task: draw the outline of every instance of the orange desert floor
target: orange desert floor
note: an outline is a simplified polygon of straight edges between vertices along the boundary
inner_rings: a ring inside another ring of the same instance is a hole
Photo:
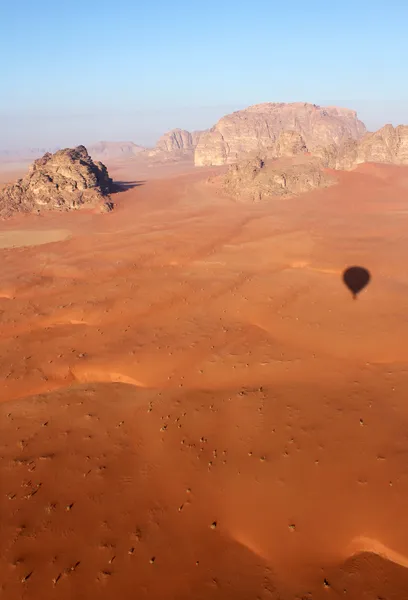
[[[406,599],[408,583],[408,168],[366,165],[353,172],[338,173],[339,185],[293,199],[248,206],[225,199],[208,179],[210,170],[144,180],[129,167],[110,168],[115,178],[127,182],[127,190],[113,196],[117,207],[112,214],[75,213],[17,217],[0,224],[0,372],[2,387],[0,411],[0,592],[6,600],[92,599],[235,600]],[[355,264],[369,268],[373,280],[355,302],[340,278],[345,267]]]

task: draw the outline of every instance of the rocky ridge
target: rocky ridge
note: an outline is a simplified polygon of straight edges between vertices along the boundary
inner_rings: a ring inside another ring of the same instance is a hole
[[[102,211],[109,211],[114,207],[109,194],[113,191],[113,183],[106,168],[102,163],[93,161],[84,146],[79,146],[73,149],[66,149],[60,150],[53,154],[47,153],[31,165],[26,176],[0,190],[0,217],[7,217],[16,212],[40,212],[44,210],[77,210],[85,207],[98,208]]]

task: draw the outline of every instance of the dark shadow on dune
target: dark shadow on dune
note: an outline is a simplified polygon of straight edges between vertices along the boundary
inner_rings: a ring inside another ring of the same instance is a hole
[[[112,193],[117,193],[132,189],[141,186],[145,184],[145,181],[115,181],[114,180]]]

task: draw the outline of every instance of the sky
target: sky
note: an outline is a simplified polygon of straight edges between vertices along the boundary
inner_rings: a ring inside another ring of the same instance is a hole
[[[66,146],[105,140],[130,140],[143,145],[153,145],[160,135],[171,128],[201,129],[210,127],[223,115],[256,103],[301,101],[354,108],[371,131],[387,123],[408,123],[408,2],[404,0],[291,0],[257,0],[253,2],[237,0],[41,0],[0,0],[0,149]]]

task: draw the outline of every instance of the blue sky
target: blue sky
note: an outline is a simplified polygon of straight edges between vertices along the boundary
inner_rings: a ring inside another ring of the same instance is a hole
[[[404,0],[326,0],[258,1],[206,0],[173,1],[109,0],[0,0],[0,148],[27,146],[69,145],[102,139],[129,140],[149,145],[165,130],[176,126],[194,129],[209,127],[223,114],[256,103],[270,101],[307,101],[355,108],[370,129],[377,128],[386,122],[408,123],[408,2]]]

